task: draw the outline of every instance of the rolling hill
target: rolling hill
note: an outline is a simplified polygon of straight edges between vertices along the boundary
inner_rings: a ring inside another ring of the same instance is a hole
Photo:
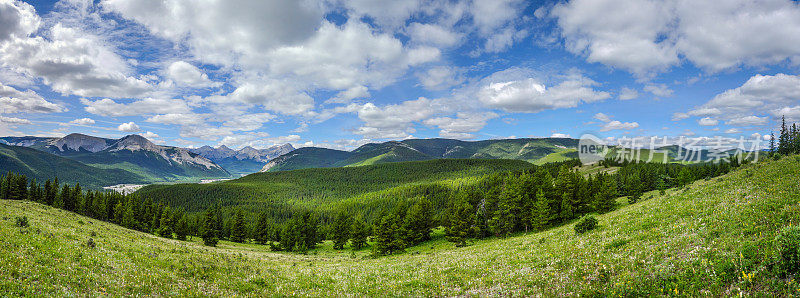
[[[527,162],[515,160],[443,159],[425,161],[390,163],[357,167],[305,169],[253,174],[237,179],[213,184],[191,184],[149,185],[137,191],[137,195],[174,206],[179,206],[191,212],[200,211],[215,203],[224,206],[236,206],[250,209],[271,210],[275,218],[285,218],[293,210],[307,208],[333,209],[337,204],[356,205],[365,210],[376,209],[383,201],[414,197],[425,194],[431,187],[450,187],[471,182],[471,178],[488,174],[527,169],[535,166]]]
[[[460,249],[439,237],[398,255],[376,258],[368,257],[369,248],[346,255],[330,249],[330,241],[306,255],[269,251],[267,246],[222,242],[218,248],[205,247],[196,242],[183,242],[156,237],[35,203],[23,201],[0,201],[0,213],[10,215],[0,218],[0,281],[0,291],[11,296],[99,296],[103,295],[208,296],[330,295],[383,296],[723,296],[792,296],[800,291],[798,283],[777,273],[774,265],[777,259],[776,237],[782,228],[800,222],[800,180],[796,179],[800,158],[793,157],[747,165],[728,175],[695,183],[683,189],[670,189],[663,195],[648,193],[650,199],[598,216],[599,228],[584,234],[576,235],[571,224],[539,232],[477,241]],[[30,218],[30,227],[14,226],[15,217]],[[96,248],[86,245],[90,237]]]
[[[261,171],[270,172],[308,168],[340,167],[370,165],[392,162],[455,158],[460,159],[517,159],[539,164],[545,162],[560,161],[571,158],[577,158],[576,148],[579,140],[564,138],[544,138],[540,139],[512,139],[473,141],[463,141],[451,139],[414,139],[367,144],[352,151],[345,151],[310,147],[298,149],[276,158],[269,162]]]
[[[42,183],[46,180],[52,180],[58,177],[62,183],[67,183],[71,184],[80,183],[84,188],[99,189],[106,186],[124,183],[141,183],[145,181],[144,177],[119,169],[103,169],[89,166],[73,160],[26,147],[4,145],[0,144],[0,169],[3,173],[12,172],[25,175]]]

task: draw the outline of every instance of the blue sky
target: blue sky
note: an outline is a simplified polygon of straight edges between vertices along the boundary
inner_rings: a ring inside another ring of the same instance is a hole
[[[214,145],[267,147],[279,143],[349,149],[374,141],[440,137],[472,140],[521,137],[578,136],[588,131],[612,138],[640,136],[736,137],[768,134],[784,115],[791,121],[800,121],[800,3],[782,0],[720,2],[604,0],[538,1],[492,0],[453,1],[281,0],[200,1],[180,0],[23,1],[0,0],[0,81],[0,135],[62,136],[74,132],[113,138],[136,132],[161,144],[191,147]]]

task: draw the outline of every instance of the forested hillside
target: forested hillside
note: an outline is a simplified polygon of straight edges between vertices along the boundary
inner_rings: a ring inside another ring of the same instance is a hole
[[[745,165],[731,174],[678,187],[643,194],[644,200],[631,204],[618,201],[618,209],[596,216],[598,226],[580,233],[571,222],[539,232],[513,234],[509,237],[471,240],[460,248],[437,237],[421,246],[405,248],[405,253],[388,257],[369,257],[379,244],[371,240],[366,244],[373,249],[358,250],[349,255],[336,253],[328,240],[305,255],[270,252],[268,246],[220,242],[221,249],[206,247],[196,242],[180,242],[153,236],[31,202],[0,200],[0,212],[11,215],[0,220],[0,260],[0,291],[12,295],[275,295],[316,295],[320,293],[406,296],[513,295],[654,296],[666,294],[680,296],[765,296],[789,296],[800,291],[798,284],[792,281],[800,265],[791,253],[796,253],[800,230],[792,224],[800,221],[796,206],[800,201],[800,181],[794,177],[800,165],[800,157],[792,156],[777,160]]]

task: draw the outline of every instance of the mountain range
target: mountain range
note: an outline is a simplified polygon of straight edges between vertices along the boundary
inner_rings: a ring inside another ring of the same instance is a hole
[[[366,144],[352,151],[346,151],[315,147],[306,147],[295,150],[280,156],[270,161],[262,167],[261,172],[268,172],[309,168],[340,167],[368,165],[391,162],[414,161],[449,158],[468,159],[509,159],[522,160],[537,164],[568,159],[577,157],[577,150],[578,140],[565,138],[505,139],[477,141],[463,141],[459,140],[434,138],[435,139],[413,139]]]
[[[289,143],[282,145],[278,145],[264,149],[258,149],[248,146],[238,150],[234,150],[224,145],[215,148],[206,145],[195,149],[190,149],[190,151],[206,158],[221,166],[234,175],[244,175],[257,172],[267,163],[274,158],[290,152],[296,149]]]

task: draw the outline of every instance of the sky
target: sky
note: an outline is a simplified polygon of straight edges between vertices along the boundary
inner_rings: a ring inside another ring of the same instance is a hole
[[[791,0],[727,1],[568,0],[564,1],[466,0],[174,0],[26,1],[0,0],[0,136],[62,136],[74,132],[112,138],[138,133],[160,144],[185,147],[216,146],[265,148],[276,144],[351,149],[366,143],[413,138],[452,138],[466,140],[535,137],[578,137],[588,132],[610,139],[639,136],[736,137],[765,137],[785,119],[800,122],[800,3]]]

